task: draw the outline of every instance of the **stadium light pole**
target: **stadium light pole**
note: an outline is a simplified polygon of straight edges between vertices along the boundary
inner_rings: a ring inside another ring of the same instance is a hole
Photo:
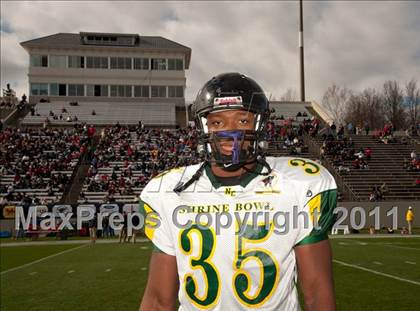
[[[300,99],[303,103],[305,100],[305,87],[304,66],[304,55],[303,34],[303,1],[299,0],[299,48],[300,68]]]

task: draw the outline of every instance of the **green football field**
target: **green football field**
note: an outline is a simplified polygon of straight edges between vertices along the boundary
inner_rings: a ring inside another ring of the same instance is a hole
[[[120,244],[112,243],[91,245],[87,244],[61,244],[1,247],[1,310],[138,310],[139,304],[146,282],[149,258],[152,250],[149,241],[135,244]],[[350,238],[331,239],[334,252],[334,272],[338,310],[415,310],[420,302],[420,238]]]

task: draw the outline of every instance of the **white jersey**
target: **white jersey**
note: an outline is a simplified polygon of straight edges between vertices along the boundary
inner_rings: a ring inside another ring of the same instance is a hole
[[[158,225],[145,229],[146,235],[160,251],[176,257],[180,285],[178,297],[180,302],[180,310],[247,310],[254,307],[260,310],[299,310],[296,283],[296,263],[294,249],[296,245],[312,243],[328,238],[327,233],[334,220],[333,210],[336,204],[336,184],[332,176],[324,167],[308,159],[285,157],[267,157],[266,160],[273,170],[269,175],[252,174],[242,179],[239,185],[223,186],[213,174],[210,167],[206,168],[200,178],[185,190],[178,194],[172,190],[180,183],[186,183],[199,168],[200,164],[174,169],[161,174],[151,180],[140,195],[145,213],[156,213],[148,222],[150,226],[155,221]],[[258,164],[256,170],[264,173],[267,169]],[[188,224],[184,229],[180,227]]]

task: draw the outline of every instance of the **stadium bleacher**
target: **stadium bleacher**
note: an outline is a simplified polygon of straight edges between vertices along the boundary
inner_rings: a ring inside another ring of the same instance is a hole
[[[294,102],[274,101],[270,101],[270,107],[273,111],[272,115],[274,115],[277,117],[283,116],[285,120],[286,119],[291,119],[299,121],[303,121],[303,119],[312,117],[313,113],[312,115],[310,108],[312,103],[308,102]],[[296,116],[301,115],[300,118]]]
[[[197,131],[183,129],[171,130],[131,128],[120,126],[106,127],[101,134],[101,139],[96,149],[81,192],[79,202],[91,203],[98,202],[136,202],[141,191],[150,178],[160,172],[175,167],[197,163],[199,159],[197,151]]]
[[[23,200],[29,200],[37,204],[53,202],[57,202],[61,199],[66,187],[71,182],[71,178],[86,148],[87,138],[84,128],[78,127],[71,129],[30,129],[8,128],[0,132],[0,198],[3,202],[14,203],[19,203]]]
[[[339,165],[334,164],[334,156],[326,153],[325,157],[340,175],[356,197],[356,201],[367,201],[374,188],[382,186],[385,182],[388,191],[384,195],[383,200],[391,201],[394,200],[420,200],[420,187],[415,185],[415,179],[420,177],[420,171],[410,171],[404,168],[404,160],[409,161],[411,151],[415,147],[408,143],[395,142],[385,144],[372,135],[348,135],[347,137],[352,139],[354,145],[352,148],[356,153],[367,148],[372,149],[372,154],[371,159],[367,161],[368,169],[359,169],[353,168],[353,159],[345,159],[341,165],[350,168],[349,173],[342,173],[338,172]],[[315,140],[320,149],[323,143],[322,138],[318,137]]]
[[[197,144],[197,133],[193,128],[175,129],[167,129],[163,127],[155,129],[145,128],[138,124],[138,119],[145,120],[144,115],[140,118],[141,110],[133,108],[132,104],[118,104],[118,109],[112,108],[112,103],[80,103],[76,106],[64,102],[60,104],[38,103],[36,112],[42,116],[27,115],[22,124],[39,124],[50,114],[68,116],[78,115],[78,122],[100,125],[120,123],[113,126],[106,126],[98,135],[99,142],[95,146],[93,157],[84,163],[87,171],[79,176],[81,181],[78,193],[78,203],[136,202],[141,191],[150,178],[160,172],[173,167],[197,163],[201,159],[196,150]],[[369,147],[373,154],[367,164],[369,169],[353,169],[353,158],[349,158],[338,164],[333,155],[326,154],[322,158],[319,151],[323,145],[323,140],[318,132],[319,123],[306,103],[295,104],[282,102],[274,102],[271,120],[267,133],[268,147],[267,156],[293,156],[309,158],[335,170],[341,192],[347,192],[345,199],[357,201],[368,201],[373,190],[386,183],[387,192],[380,200],[420,200],[420,188],[415,185],[415,180],[420,177],[419,172],[407,170],[404,166],[405,159],[409,159],[416,140],[406,140],[402,143],[382,143],[375,136],[347,135],[353,142],[354,154]],[[16,151],[13,158],[3,156],[1,164],[2,174],[0,182],[1,196],[4,198],[12,188],[16,195],[8,197],[15,202],[21,201],[25,195],[43,202],[60,201],[66,186],[52,186],[51,181],[66,176],[68,183],[73,183],[72,176],[81,168],[80,153],[72,157],[65,168],[51,169],[49,173],[37,187],[13,187],[19,179],[10,167],[20,162],[23,155]],[[49,154],[56,155],[49,160],[56,164],[60,159],[60,153],[69,148],[74,148],[74,141],[69,141],[59,147],[54,147],[50,144],[49,150],[43,150],[38,157],[42,158]],[[65,129],[59,130],[45,130],[52,136],[59,134],[70,137],[69,131],[76,131],[78,139],[83,141],[87,138],[82,126],[76,126],[76,130]],[[166,117],[149,115],[149,122],[160,119],[155,124],[168,122]],[[67,127],[76,125],[65,120],[55,120],[50,115],[49,120]],[[32,140],[43,142],[45,135],[35,135],[37,129],[29,134]],[[316,145],[315,150],[307,146],[308,138],[310,144]],[[20,133],[24,137],[27,130],[23,129]],[[96,115],[90,113],[95,109]],[[133,125],[124,126],[125,123]],[[6,149],[2,147],[3,154]],[[316,126],[315,136],[313,131]],[[341,171],[343,167],[348,169]]]
[[[78,102],[76,106],[67,101],[50,103],[46,102],[38,103],[35,107],[34,115],[28,114],[21,123],[26,126],[41,125],[48,118],[50,124],[55,125],[68,126],[76,122],[66,120],[70,117],[72,121],[77,116],[77,123],[83,122],[95,125],[104,125],[120,123],[120,124],[131,125],[136,124],[141,120],[145,125],[162,126],[175,126],[175,106],[157,102],[153,103],[113,102]]]

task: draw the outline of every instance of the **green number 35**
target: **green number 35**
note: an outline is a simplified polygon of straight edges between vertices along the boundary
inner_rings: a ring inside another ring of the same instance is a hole
[[[268,250],[256,247],[247,247],[247,244],[255,244],[264,242],[269,238],[272,232],[272,225],[268,230],[264,225],[254,228],[250,225],[247,225],[243,234],[235,236],[235,253],[233,265],[235,271],[232,279],[232,283],[234,294],[238,301],[245,306],[253,308],[259,307],[267,301],[276,289],[279,279],[279,265],[272,254]],[[187,273],[184,277],[183,287],[188,297],[193,304],[200,308],[208,309],[214,306],[217,302],[220,295],[220,275],[216,267],[212,264],[211,260],[216,244],[216,237],[212,229],[194,225],[180,232],[179,239],[181,249],[186,255],[191,256],[190,261],[190,265],[193,270],[201,270],[205,281],[205,293],[202,297],[197,294],[198,282],[191,273]],[[259,268],[260,272],[259,286],[256,292],[250,295],[251,284],[251,277],[249,273],[245,268],[246,263],[251,261],[255,262]],[[192,256],[192,234],[197,234],[200,242],[198,256]]]

